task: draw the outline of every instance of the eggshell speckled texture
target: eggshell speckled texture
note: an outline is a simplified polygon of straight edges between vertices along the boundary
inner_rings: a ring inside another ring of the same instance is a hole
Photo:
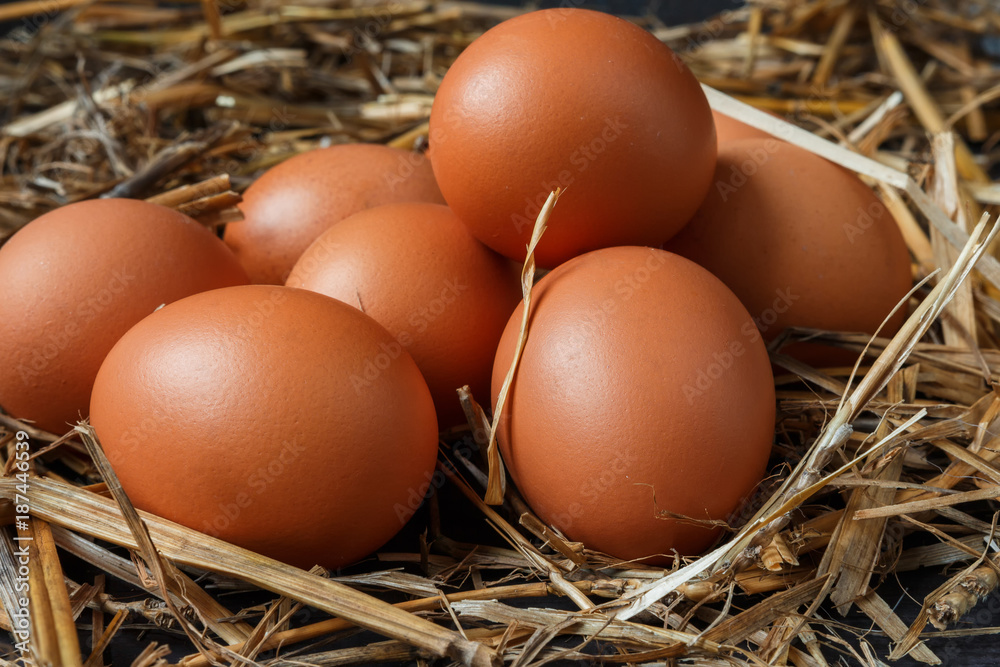
[[[424,155],[385,146],[369,144],[345,144],[310,151],[291,158],[267,171],[247,189],[240,207],[246,219],[226,225],[224,239],[237,255],[254,283],[283,284],[297,260],[310,244],[325,231],[348,216],[368,208],[389,203],[418,201],[444,203],[428,161]]]
[[[869,188],[851,173],[797,146],[774,140],[746,139],[722,145],[713,189],[689,225],[665,247],[707,267],[738,295],[770,341],[789,325],[841,331],[872,333],[912,286],[909,253],[893,217]],[[795,344],[782,350],[812,365],[852,364],[857,355],[814,344]],[[893,317],[881,335],[891,336],[903,324],[905,309]]]
[[[550,267],[588,250],[615,245],[659,245],[686,223],[708,190],[716,153],[714,128],[709,106],[695,78],[669,48],[640,28],[622,19],[590,10],[559,8],[528,13],[504,22],[476,39],[458,58],[446,74],[437,93],[430,118],[430,153],[435,175],[448,204],[482,242],[512,259],[523,261],[537,213],[550,192],[558,186],[565,189],[535,256],[540,265]]]
[[[70,204],[39,217],[17,232],[0,250],[0,284],[4,285],[0,305],[0,355],[4,360],[0,374],[0,403],[7,412],[52,432],[63,433],[87,413],[91,389],[100,364],[115,342],[133,325],[161,305],[201,291],[246,283],[248,278],[230,251],[206,228],[174,210],[137,200],[103,199]]]
[[[719,146],[732,141],[749,138],[769,139],[773,137],[768,133],[719,112],[712,110],[713,118],[716,130],[717,140]]]
[[[670,553],[695,554],[706,548],[719,532],[715,529],[659,517],[657,511],[667,511],[698,519],[725,519],[762,478],[771,448],[775,411],[773,380],[764,345],[750,317],[737,298],[717,278],[688,260],[656,248],[620,247],[591,252],[561,265],[534,285],[527,341],[498,430],[502,455],[516,483],[539,517],[587,546],[626,560]],[[493,373],[492,392],[494,404],[510,363],[522,316],[522,305],[512,316],[499,345]]]
[[[414,362],[375,321],[345,304],[313,292],[273,286],[243,286],[202,293],[166,307],[134,326],[111,351],[97,376],[91,408],[92,423],[127,493],[137,507],[269,556],[303,567],[319,564],[333,568],[352,563],[378,548],[401,528],[423,496],[433,472],[437,448],[437,426],[429,391]],[[359,385],[369,363],[380,369],[376,378]]]
[[[466,384],[485,401],[495,349],[509,316],[521,298],[519,271],[511,262],[480,244],[446,206],[419,203],[388,205],[366,210],[331,228],[307,250],[289,276],[288,285],[318,291],[359,308],[379,322],[410,352],[429,384],[442,428],[464,422],[464,417],[455,389]]]

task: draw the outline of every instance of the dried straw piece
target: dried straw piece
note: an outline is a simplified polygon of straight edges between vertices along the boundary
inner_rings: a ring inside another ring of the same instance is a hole
[[[200,138],[185,141],[170,145],[152,158],[143,168],[119,183],[107,193],[106,197],[136,198],[147,192],[167,174],[173,172],[199,157],[212,145],[218,141],[231,130],[231,126],[221,124],[200,134]]]
[[[102,573],[95,576],[94,584],[91,588],[93,592],[93,598],[88,600],[86,604],[91,605],[91,642],[92,650],[90,655],[85,662],[85,667],[90,667],[90,663],[95,662],[98,667],[103,666],[103,654],[105,647],[101,645],[105,630],[104,619],[104,611],[100,604],[99,597],[105,595],[106,576]],[[123,619],[128,616],[125,612]]]
[[[19,431],[25,431],[32,439],[51,444],[60,438],[55,435],[34,427],[30,424],[16,419],[0,412],[0,423],[8,432],[13,433]],[[10,473],[8,468],[7,473]]]
[[[429,122],[424,122],[387,142],[387,145],[405,150],[412,150],[416,147],[417,143],[426,139],[429,132]]]
[[[759,6],[751,6],[749,19],[745,35],[746,39],[746,53],[742,72],[742,76],[746,78],[750,77],[753,73],[756,62],[758,50],[758,44],[761,40],[761,31],[763,24],[763,9]]]
[[[82,667],[80,648],[77,636],[75,622],[61,566],[49,525],[44,521],[33,517],[29,519],[30,529],[22,536],[31,538],[31,548],[35,556],[30,562],[34,565],[31,572],[34,583],[29,593],[33,633],[41,631],[45,636],[54,638],[54,642],[46,641],[39,646],[38,658],[43,665],[47,662],[68,667]]]
[[[943,592],[938,599],[933,602],[929,614],[930,621],[938,630],[944,630],[970,611],[978,601],[983,599],[995,590],[1000,580],[998,573],[1000,566],[1000,557],[994,556],[991,564],[978,567],[952,586],[949,590]]]
[[[995,535],[997,515],[994,515],[994,521],[986,541],[987,547],[972,564],[927,595],[917,617],[911,625],[906,634],[898,643],[889,656],[890,661],[906,655],[917,643],[921,632],[931,618],[932,614],[936,612],[939,622],[946,624],[955,620],[970,609],[975,602],[975,593],[980,585],[990,585],[990,579],[995,580],[995,574],[988,578],[970,578],[971,575],[979,570],[982,563],[987,563],[988,570],[997,571],[996,564],[985,556]],[[964,588],[965,592],[956,596],[959,587]],[[970,583],[969,587],[960,586],[966,582]],[[941,604],[940,608],[936,610],[937,604]],[[970,593],[973,597],[970,603]]]
[[[413,647],[398,641],[375,642],[366,646],[307,654],[287,659],[278,658],[268,662],[268,667],[297,667],[312,666],[335,667],[351,665],[369,665],[387,662],[409,662],[420,657],[419,652]]]
[[[30,612],[30,641],[28,645],[32,656],[38,664],[60,664],[62,656],[61,648],[58,641],[58,634],[44,575],[41,568],[29,568],[28,579],[28,608]],[[39,563],[39,550],[34,540],[33,529],[33,522],[29,521],[27,530],[18,530],[20,539],[28,541],[29,563]]]
[[[894,641],[900,642],[904,637],[908,628],[887,603],[874,591],[869,591],[867,594],[855,600],[860,610],[870,618]],[[913,646],[908,655],[918,661],[933,665],[941,664],[941,660],[921,641]]]
[[[242,196],[230,189],[230,176],[225,174],[195,184],[182,186],[153,197],[147,198],[148,202],[170,207],[195,219],[206,227],[213,227],[243,219],[242,212],[235,206],[242,201]]]
[[[856,522],[852,520],[858,511],[887,504],[895,497],[895,490],[890,486],[858,487],[852,491],[845,510],[818,569],[820,573],[831,572],[837,580],[831,593],[831,599],[842,615],[846,615],[853,601],[867,592],[868,584],[877,560],[886,523],[885,519],[862,522]],[[875,472],[874,478],[879,481],[898,481],[903,465],[902,452],[898,450],[888,455],[892,459]],[[883,421],[875,433],[882,439],[888,435],[888,425]],[[877,464],[882,457],[871,455],[867,464]]]
[[[220,40],[223,35],[222,21],[218,6],[214,0],[201,0],[202,11],[209,29],[209,35],[212,40]]]
[[[518,522],[534,535],[579,567],[586,567],[586,560],[581,555],[578,550],[569,545],[566,541],[551,528],[545,524],[532,513],[525,511],[520,514]]]
[[[969,454],[950,449],[944,443],[936,442],[936,446],[950,451],[958,460],[953,462],[944,472],[928,481],[922,490],[901,493],[896,501],[907,501],[929,499],[935,498],[948,491],[958,483],[975,474],[978,466],[972,464],[975,460]],[[991,447],[983,451],[980,458],[987,463],[997,457],[998,451],[991,448],[1000,445],[1000,440],[991,441]]]
[[[197,219],[202,219],[208,214],[216,214],[223,210],[235,208],[236,205],[242,201],[242,197],[235,192],[231,191],[203,197],[187,203],[178,206],[177,210],[184,214]]]
[[[504,468],[497,444],[496,434],[500,421],[528,333],[528,324],[530,317],[531,291],[533,286],[536,267],[534,256],[535,249],[546,229],[551,212],[558,200],[561,191],[557,189],[549,194],[537,217],[534,225],[521,275],[523,300],[522,319],[511,365],[501,386],[494,409],[494,417],[490,432],[487,452],[489,481],[485,497],[486,503],[490,505],[502,505],[506,484]]]
[[[28,0],[19,2],[13,2],[0,7],[0,23],[34,15],[40,15],[62,11],[91,2],[91,0],[47,0]]]
[[[20,544],[16,546],[10,535],[11,529],[0,530],[0,602],[3,608],[3,612],[0,616],[0,626],[4,630],[11,631],[18,630],[21,634],[12,635],[17,642],[25,641],[31,636],[19,622],[16,628],[11,619],[19,619],[28,613],[27,606],[22,606],[23,596],[17,591],[18,565],[19,556],[14,553]]]
[[[86,583],[77,586],[67,579],[66,585],[69,592],[70,590],[70,600],[72,616],[76,621],[88,605],[96,606],[100,604],[98,598],[103,592],[103,585],[99,588]],[[98,575],[99,580],[104,575]]]
[[[123,609],[118,611],[94,643],[91,653],[83,667],[101,667],[103,664],[103,653],[109,646],[113,638],[121,628],[128,615],[127,611]]]
[[[171,600],[175,607],[182,608],[189,603],[193,604],[207,627],[227,643],[242,643],[253,630],[248,624],[241,622],[222,622],[217,619],[234,617],[233,613],[209,595],[195,582],[182,572],[175,571],[173,580],[168,583]],[[60,527],[56,526],[52,529],[56,544],[65,550],[113,575],[138,587],[143,587],[143,583],[136,571],[133,563],[110,552],[96,544]],[[154,595],[161,596],[163,591],[153,590],[149,591]]]
[[[775,594],[769,598],[767,605],[757,605],[727,620],[704,634],[705,638],[729,644],[736,644],[748,638],[754,633],[763,629],[775,621],[794,611],[803,605],[811,602],[826,583],[828,575],[820,575],[815,578],[798,584],[791,588]]]
[[[934,169],[932,181],[932,196],[940,208],[960,227],[967,228],[966,214],[961,204],[956,170],[954,137],[950,132],[933,135],[932,146],[934,161]],[[977,348],[976,341],[971,339],[971,333],[977,329],[972,284],[966,283],[960,287],[948,309],[949,317],[942,321],[945,343],[951,346]],[[957,254],[957,249],[948,244],[939,229],[931,228],[931,238],[936,266],[944,268],[951,266]]]
[[[163,559],[153,543],[148,528],[130,501],[101,447],[93,428],[86,422],[76,428],[99,472],[111,492],[136,543],[142,562],[133,555],[138,571],[140,581],[144,588],[159,588],[160,596],[178,623],[198,650],[207,654],[212,648],[212,644],[202,635],[193,626],[174,604],[170,593],[171,589],[183,591],[183,582],[179,571],[170,563]],[[197,608],[182,592],[181,597]]]
[[[537,568],[547,573],[552,584],[555,588],[568,597],[581,609],[594,609],[594,604],[565,580],[559,567],[546,557],[484,501],[459,477],[448,467],[439,465],[438,469],[483,513],[491,524]]]
[[[229,191],[231,187],[230,177],[227,173],[194,184],[181,186],[146,199],[148,202],[172,208],[177,208],[198,200],[211,197]]]
[[[851,1],[841,12],[836,21],[814,71],[812,79],[813,83],[821,88],[825,86],[829,80],[837,63],[838,59],[857,18],[859,13],[859,6]]]
[[[948,440],[942,439],[932,441],[933,445],[947,454],[953,459],[966,465],[973,469],[973,471],[981,473],[996,484],[1000,484],[1000,469],[993,465],[990,461],[968,449],[956,445]],[[955,477],[953,474],[948,477]],[[995,457],[995,452],[991,457]]]
[[[218,210],[201,213],[193,217],[202,225],[209,228],[215,228],[228,223],[242,221],[244,218],[242,211],[235,206],[230,206]],[[234,193],[226,193],[226,198],[240,197]]]
[[[939,497],[896,504],[869,508],[855,512],[853,519],[857,521],[882,517],[889,517],[917,513],[968,502],[972,502],[1000,497],[1000,486],[993,486],[987,488],[947,495]]]
[[[946,131],[945,120],[934,100],[928,92],[894,32],[884,28],[876,13],[870,9],[868,16],[871,30],[876,48],[895,76],[899,86],[926,130],[934,134],[938,134]],[[966,144],[959,141],[956,145],[956,158],[958,170],[962,177],[973,182],[989,182],[989,178],[978,164]]]
[[[350,621],[384,635],[396,637],[437,656],[448,656],[464,665],[493,665],[493,654],[488,649],[466,640],[459,635],[329,579],[318,577],[154,516],[139,512],[158,552],[170,560],[241,579],[266,590],[281,594]],[[41,479],[32,481],[33,513],[46,521],[135,550],[139,546],[115,502],[64,483]],[[11,499],[15,492],[15,479],[0,479],[0,497]]]
[[[793,550],[790,546],[782,533],[778,533],[773,536],[768,544],[762,548],[757,558],[762,568],[773,572],[782,570],[785,565],[798,566],[799,562]]]
[[[531,533],[554,549],[577,567],[586,567],[586,560],[580,553],[580,545],[572,546],[568,543],[553,529],[545,524],[533,514],[516,490],[511,489],[506,492],[506,499],[519,514],[518,523]],[[481,407],[471,394],[467,385],[457,390],[469,425],[473,432],[477,444],[481,446],[485,444],[491,427],[490,423]],[[487,478],[471,464],[464,466],[484,486],[488,484]],[[478,496],[472,501],[478,504]],[[489,518],[490,512],[485,512]]]
[[[533,598],[561,594],[558,590],[550,584],[543,582],[500,586],[448,594],[444,598],[450,603],[466,600]],[[262,642],[260,651],[286,646],[357,627],[353,622],[336,618],[322,621],[302,627],[275,633]],[[595,582],[587,580],[570,584],[582,593],[617,597],[625,587],[624,582],[617,581]],[[393,606],[411,612],[429,611],[440,608],[442,601],[441,594],[400,602]],[[186,656],[180,663],[186,667],[205,667],[209,664],[200,654]],[[242,650],[244,646],[241,642],[227,647],[230,651],[235,652]]]
[[[909,250],[925,273],[931,273],[935,266],[932,245],[927,235],[921,227],[898,191],[879,182],[876,186],[881,199],[899,226]]]
[[[647,625],[611,619],[601,614],[591,614],[550,609],[517,609],[497,601],[487,600],[453,602],[452,607],[460,617],[469,617],[497,623],[516,623],[535,628],[543,628],[573,620],[563,628],[565,633],[590,636],[609,640],[618,639],[648,645],[669,645],[664,651],[671,653],[670,657],[679,657],[690,651],[699,651],[717,655],[722,648],[717,642],[688,633],[666,628],[659,628]]]
[[[281,612],[289,601],[286,597],[280,597],[267,605],[267,611],[261,618],[257,625],[243,643],[237,654],[246,659],[234,658],[230,667],[249,667],[261,652],[265,650],[264,646],[268,638],[272,636],[285,625],[290,617],[301,608],[300,604],[292,604],[289,610]],[[311,573],[320,574],[314,567]]]

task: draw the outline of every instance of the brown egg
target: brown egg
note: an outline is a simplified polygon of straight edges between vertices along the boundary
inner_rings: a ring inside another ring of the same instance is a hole
[[[465,422],[455,389],[469,383],[475,396],[487,396],[495,348],[512,310],[521,299],[520,282],[516,268],[506,259],[480,244],[446,206],[419,203],[386,205],[360,212],[327,231],[304,254],[289,276],[288,285],[313,290],[358,307],[379,322],[410,352],[426,379],[436,406],[441,427]]]
[[[717,140],[719,147],[728,142],[748,138],[771,139],[772,135],[717,111],[713,111],[713,117],[716,130]]]
[[[437,451],[437,426],[429,392],[413,360],[381,326],[355,309],[316,293],[275,286],[241,286],[199,294],[161,309],[131,329],[110,352],[95,382],[91,408],[92,423],[127,493],[138,508],[294,565],[340,567],[368,555],[396,533],[418,506],[432,479]],[[378,368],[377,376],[362,382],[370,367]]]
[[[0,304],[0,356],[5,360],[0,373],[0,405],[11,414],[52,432],[63,433],[86,414],[94,379],[107,352],[130,327],[162,305],[204,290],[247,283],[247,276],[226,246],[205,227],[171,209],[136,200],[104,199],[73,203],[41,216],[20,230],[0,250],[0,282],[5,288]]]
[[[371,207],[389,203],[422,201],[444,203],[428,161],[424,155],[385,146],[369,144],[344,144],[302,153],[270,169],[247,189],[240,207],[246,219],[226,225],[224,240],[232,248],[254,283],[282,284],[297,260],[310,244],[325,231],[348,216]]]
[[[769,342],[789,325],[841,331],[872,333],[912,287],[909,253],[893,217],[869,188],[851,173],[795,145],[771,139],[745,139],[722,145],[713,188],[693,220],[665,247],[697,262],[718,276],[740,297]],[[852,363],[857,355],[814,344],[796,344],[783,351],[816,366]],[[882,335],[895,334],[905,317],[905,308],[892,318]]]
[[[523,261],[537,213],[550,192],[557,187],[565,189],[535,256],[540,265],[550,267],[585,251],[618,244],[659,245],[687,222],[707,192],[715,160],[715,138],[710,109],[695,77],[672,51],[647,32],[620,18],[590,10],[559,8],[533,12],[508,20],[479,37],[460,55],[445,76],[435,98],[430,120],[430,154],[437,180],[450,207],[483,243],[514,260]]]
[[[748,313],[729,289],[704,269],[674,254],[651,248],[619,247],[590,252],[558,267],[534,285],[527,341],[498,430],[502,455],[514,480],[537,515],[572,539],[625,560],[674,553],[693,555],[705,549],[719,533],[717,527],[669,518],[681,514],[698,522],[726,520],[763,476],[772,441],[775,411],[773,380],[764,344]],[[522,316],[522,305],[511,317],[498,349],[492,383],[494,405],[510,364]]]

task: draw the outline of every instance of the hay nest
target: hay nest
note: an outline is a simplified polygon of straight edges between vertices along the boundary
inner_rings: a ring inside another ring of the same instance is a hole
[[[497,533],[486,545],[449,540],[431,493],[426,534],[410,553],[384,554],[347,577],[297,570],[131,508],[87,425],[58,438],[2,416],[5,474],[0,480],[4,527],[0,541],[0,626],[8,630],[20,617],[17,550],[31,537],[32,654],[38,664],[97,666],[126,621],[182,631],[190,642],[183,665],[344,665],[447,657],[460,664],[538,664],[556,659],[632,663],[828,665],[835,657],[869,666],[904,657],[937,665],[937,638],[977,633],[950,629],[998,586],[995,501],[1000,495],[1000,392],[1000,265],[990,252],[997,229],[989,214],[1000,193],[988,176],[999,154],[1000,14],[987,2],[762,0],[696,25],[665,27],[653,17],[635,18],[677,51],[706,86],[713,106],[853,169],[875,188],[895,216],[913,256],[915,284],[907,323],[892,340],[833,332],[791,331],[771,352],[788,373],[776,378],[779,408],[772,477],[719,545],[708,554],[661,569],[620,562],[569,541],[534,517],[504,480],[485,417],[471,396],[464,396],[471,427],[447,435],[439,467],[442,479]],[[0,228],[4,238],[31,219],[61,204],[104,195],[147,198],[182,210],[210,226],[238,219],[239,192],[262,170],[304,150],[337,142],[365,141],[420,148],[435,88],[453,58],[483,30],[520,10],[465,3],[228,0],[165,5],[41,0],[0,5],[0,17],[16,27],[0,44]],[[901,617],[879,591],[886,578],[922,567],[939,584],[913,615]],[[808,337],[823,339],[860,355],[856,368],[812,369],[781,355],[781,345]],[[125,598],[106,594],[103,575],[91,582],[73,581],[62,569],[68,553],[135,587]],[[237,610],[209,591],[258,591],[263,603]],[[326,646],[362,626],[386,638],[347,649]],[[150,644],[134,665],[163,664],[167,648]],[[872,621],[866,628],[849,626],[837,615],[855,607]],[[291,620],[302,605],[330,616],[304,625]],[[82,658],[77,626],[91,626],[93,650]],[[18,457],[18,430],[31,434],[31,460]],[[867,637],[890,637],[888,655],[878,655]],[[16,520],[27,495],[32,518]],[[534,597],[530,608],[511,602]]]

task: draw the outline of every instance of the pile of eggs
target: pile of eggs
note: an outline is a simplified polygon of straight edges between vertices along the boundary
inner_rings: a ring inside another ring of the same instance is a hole
[[[485,33],[460,56],[442,81],[431,113],[427,156],[377,145],[339,145],[298,155],[265,173],[244,193],[242,221],[228,224],[222,239],[178,212],[141,201],[106,199],[69,204],[31,222],[0,249],[0,350],[7,361],[0,373],[0,403],[7,412],[56,433],[88,415],[122,483],[137,507],[295,565],[339,567],[379,549],[408,520],[435,470],[439,432],[464,420],[455,389],[464,385],[495,406],[515,353],[524,314],[519,275],[536,217],[550,190],[563,190],[534,258],[550,271],[533,287],[527,338],[507,400],[497,416],[499,444],[510,475],[535,513],[569,538],[619,558],[658,561],[707,549],[765,472],[773,437],[776,397],[767,345],[790,325],[873,333],[911,285],[909,253],[892,217],[864,182],[820,157],[711,111],[698,82],[678,57],[650,34],[627,21],[585,9],[552,9],[523,14]],[[842,351],[799,342],[782,351],[816,366],[844,363]],[[883,334],[898,328],[902,312],[886,323]]]

